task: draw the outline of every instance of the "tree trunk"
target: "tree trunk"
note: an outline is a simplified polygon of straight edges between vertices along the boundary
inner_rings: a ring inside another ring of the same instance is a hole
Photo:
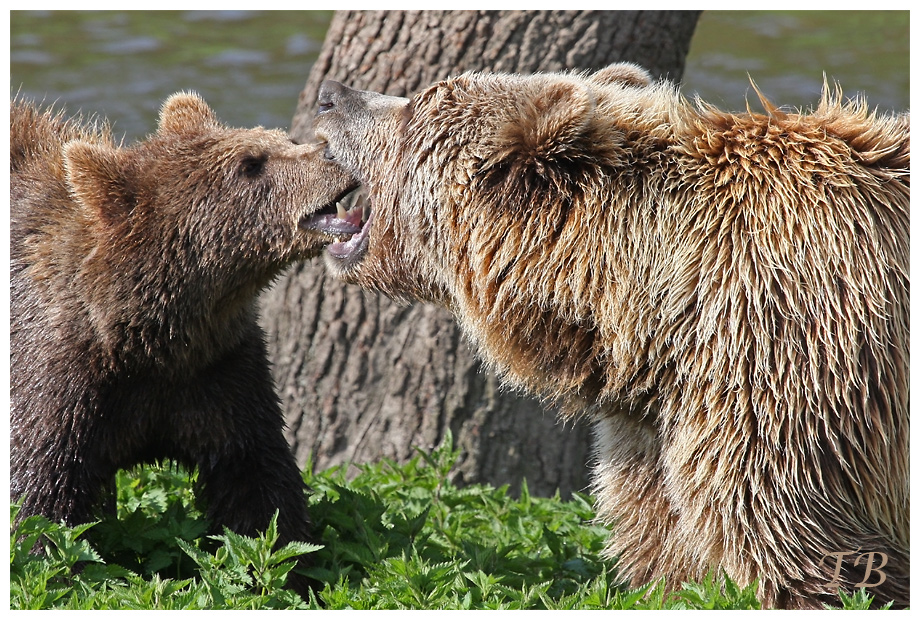
[[[388,458],[403,462],[414,455],[413,447],[429,449],[437,445],[448,428],[462,453],[455,482],[509,484],[516,490],[523,477],[534,495],[550,495],[558,489],[564,496],[588,487],[587,466],[591,453],[587,424],[561,427],[554,410],[532,398],[502,390],[496,376],[482,369],[448,311],[423,304],[401,307],[386,298],[338,283],[327,276],[320,259],[298,266],[263,297],[263,313],[278,386],[289,425],[289,439],[301,464],[311,455],[316,468]],[[406,96],[437,80],[468,70],[528,73],[569,69],[596,70],[616,61],[634,61],[657,75],[679,81],[698,12],[505,12],[394,11],[390,12],[338,12],[333,18],[321,52],[300,97],[290,134],[298,141],[309,141],[318,88],[323,79],[335,79],[355,88]]]

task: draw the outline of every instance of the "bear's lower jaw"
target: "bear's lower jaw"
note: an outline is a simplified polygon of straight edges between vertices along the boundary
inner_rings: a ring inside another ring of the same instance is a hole
[[[344,241],[338,239],[329,245],[326,250],[328,255],[332,258],[343,263],[340,268],[345,269],[349,269],[354,266],[362,260],[368,249],[369,235],[373,218],[373,212],[368,208],[366,211],[366,219],[358,232],[354,234],[348,239]]]

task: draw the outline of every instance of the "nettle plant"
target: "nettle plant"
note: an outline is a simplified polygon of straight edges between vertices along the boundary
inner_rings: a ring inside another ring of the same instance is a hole
[[[209,525],[192,504],[195,475],[169,463],[120,472],[117,481],[117,515],[71,529],[34,515],[11,529],[10,607],[14,609],[672,609],[757,609],[756,584],[741,586],[722,575],[667,594],[662,581],[631,590],[620,583],[614,563],[602,557],[606,529],[595,524],[591,498],[577,492],[569,499],[532,497],[525,482],[514,497],[507,486],[471,485],[460,488],[452,484],[453,469],[459,455],[448,438],[437,449],[419,454],[404,466],[388,461],[359,467],[358,475],[348,478],[344,467],[315,473],[309,463],[303,476],[311,491],[306,498],[322,545],[294,543],[273,550],[278,538],[276,518],[260,536],[250,538],[228,531],[208,536]],[[323,586],[307,600],[282,586],[300,554],[312,554],[313,566],[305,572]],[[867,608],[872,599],[864,591],[842,598],[843,608]],[[19,509],[12,505],[11,525]]]

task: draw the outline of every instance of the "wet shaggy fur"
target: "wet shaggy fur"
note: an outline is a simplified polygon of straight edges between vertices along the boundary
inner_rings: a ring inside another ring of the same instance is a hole
[[[878,603],[909,601],[909,115],[884,116],[828,87],[814,112],[781,110],[762,100],[767,113],[727,113],[683,99],[670,82],[652,82],[638,66],[615,65],[593,75],[555,74],[536,75],[466,74],[437,83],[409,100],[356,91],[332,82],[321,87],[315,133],[328,142],[328,154],[360,176],[373,209],[365,242],[350,256],[326,254],[327,266],[340,277],[398,298],[434,301],[451,309],[479,352],[511,384],[562,402],[571,416],[584,415],[596,424],[596,462],[592,466],[599,518],[611,526],[610,552],[635,585],[664,576],[672,587],[720,568],[741,584],[757,579],[766,606],[809,608],[838,603],[837,589],[865,584]]]
[[[199,469],[199,498],[212,522],[251,536],[265,527],[276,509],[282,541],[310,539],[302,477],[282,433],[283,419],[269,371],[263,335],[256,321],[256,294],[289,264],[320,251],[323,240],[300,229],[300,219],[334,200],[354,182],[340,168],[324,160],[316,146],[296,146],[279,130],[225,128],[199,96],[177,93],[163,104],[157,131],[145,141],[126,147],[115,143],[104,123],[72,120],[20,100],[11,101],[11,500],[23,499],[21,518],[35,513],[71,524],[91,521],[120,468],[169,458]]]

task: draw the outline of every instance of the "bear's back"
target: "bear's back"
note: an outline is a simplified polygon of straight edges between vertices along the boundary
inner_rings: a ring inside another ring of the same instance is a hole
[[[11,175],[23,170],[37,159],[60,160],[62,146],[67,142],[74,139],[111,142],[109,127],[104,123],[94,123],[84,126],[80,117],[67,119],[63,113],[50,110],[41,110],[30,101],[15,99],[10,102],[10,167]]]
[[[59,112],[40,109],[29,101],[10,100],[10,225],[11,329],[12,359],[25,359],[24,368],[49,358],[53,352],[66,349],[76,338],[65,336],[48,321],[50,308],[79,307],[73,300],[78,293],[73,283],[74,275],[81,266],[77,256],[85,256],[92,239],[80,229],[86,220],[69,193],[62,149],[67,142],[77,139],[103,142],[111,140],[104,124],[84,125],[79,118],[69,119]],[[71,336],[82,324],[80,312],[64,324]]]

